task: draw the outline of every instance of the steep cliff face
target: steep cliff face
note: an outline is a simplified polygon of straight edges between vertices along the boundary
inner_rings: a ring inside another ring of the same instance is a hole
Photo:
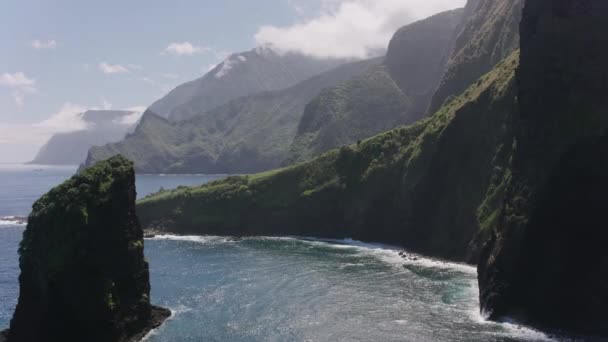
[[[139,339],[152,328],[159,325],[171,312],[151,306],[148,266],[143,253],[143,233],[135,212],[135,181],[132,163],[121,157],[116,157],[99,163],[48,192],[34,204],[20,247],[20,296],[8,335],[8,342],[61,341],[130,341]]]
[[[240,97],[247,96],[262,92],[274,91],[288,88],[314,76],[330,70],[349,61],[341,59],[318,59],[294,53],[280,54],[269,47],[260,47],[253,50],[231,55],[202,77],[196,80],[181,85],[150,106],[149,110],[164,118],[174,121],[184,120],[218,107]]]
[[[290,147],[289,154],[283,164],[288,165],[308,160],[325,152],[338,147],[350,144],[415,120],[409,120],[408,111],[412,106],[412,100],[399,87],[390,75],[385,65],[377,65],[366,71],[363,75],[326,90],[307,104]]]
[[[364,73],[370,66],[380,64],[381,59],[372,59],[343,65],[302,82],[290,88],[278,91],[266,92],[234,100],[224,105],[186,120],[173,122],[148,111],[135,131],[120,142],[90,149],[86,164],[89,165],[117,154],[121,154],[135,162],[135,168],[138,173],[245,173],[258,172],[278,167],[285,159],[306,105],[325,88],[335,85]]]
[[[425,113],[432,95],[441,79],[452,48],[451,42],[463,18],[464,8],[444,12],[405,26],[398,30],[390,41],[385,61],[388,72],[405,94],[413,99],[413,107],[409,109],[411,118],[408,123],[420,119],[421,115]]]
[[[285,165],[307,160],[322,153],[341,146],[348,145],[404,124],[410,124],[420,119],[428,105],[430,98],[442,74],[448,56],[450,45],[454,32],[462,17],[462,9],[441,13],[403,27],[393,36],[383,65],[370,68],[366,73],[336,86],[324,90],[308,104],[301,119]]]
[[[354,145],[331,151],[309,162],[264,174],[234,177],[200,187],[165,192],[149,197],[138,203],[138,211],[144,227],[177,233],[234,235],[302,235],[328,237],[352,237],[364,240],[390,242],[433,255],[462,261],[473,258],[478,248],[473,239],[492,217],[498,201],[491,199],[501,192],[500,184],[511,148],[510,117],[515,109],[514,71],[519,57],[514,54],[494,71],[486,75],[461,96],[455,99],[432,117],[411,126],[395,129]],[[485,210],[477,212],[483,202]]]
[[[608,304],[608,234],[604,217],[608,207],[605,195],[608,191],[608,121],[606,92],[608,76],[608,3],[604,1],[531,0],[525,4],[521,26],[521,65],[518,72],[520,115],[517,119],[516,147],[513,158],[513,176],[509,184],[501,216],[484,251],[479,266],[479,277],[482,309],[492,318],[511,317],[546,328],[563,329],[580,333],[608,336],[606,308]]]
[[[438,110],[446,100],[452,96],[458,96],[482,75],[490,71],[496,65],[519,47],[519,23],[521,19],[521,9],[525,0],[469,0],[465,6],[463,18],[453,42],[452,51],[441,81],[432,99],[428,112],[431,114]]]

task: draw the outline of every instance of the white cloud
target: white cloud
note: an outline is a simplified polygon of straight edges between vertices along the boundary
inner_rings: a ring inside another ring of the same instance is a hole
[[[143,70],[143,66],[142,66],[138,64],[128,64],[127,67],[132,70]]]
[[[398,28],[419,19],[425,18],[438,12],[463,6],[467,0],[323,0],[321,13],[316,17],[287,27],[264,26],[259,29],[255,36],[258,45],[269,45],[281,52],[298,52],[320,58],[368,58],[375,52],[386,48],[391,37]]]
[[[83,130],[87,129],[87,123],[82,118],[81,114],[88,110],[90,108],[68,102],[65,102],[59,111],[52,115],[46,120],[34,124],[31,126],[37,128],[39,133],[45,133],[50,134]]]
[[[201,67],[201,71],[205,73],[205,74],[210,72],[214,69],[220,64],[216,63],[213,63],[205,66]]]
[[[164,73],[160,75],[163,77],[169,79],[178,79],[179,77],[179,75],[172,73]]]
[[[104,98],[103,100],[102,98],[102,108],[105,110],[111,110],[113,106],[113,104],[112,103],[108,101]]]
[[[105,62],[103,62],[99,64],[99,70],[105,74],[109,74],[126,73],[130,72],[128,68],[124,66],[117,64],[109,64]]]
[[[16,106],[20,108],[24,106],[25,102],[25,98],[24,93],[37,93],[36,84],[36,80],[28,77],[22,72],[17,72],[12,74],[6,73],[0,75],[0,86],[8,87],[15,90],[12,94],[13,99],[15,102]]]
[[[31,47],[38,50],[47,49],[55,49],[57,46],[57,42],[54,40],[41,41],[36,39],[37,40],[33,40],[30,44]]]
[[[193,45],[192,43],[186,41],[184,42],[178,42],[170,43],[164,51],[163,54],[168,54],[176,56],[190,56],[195,54],[199,54],[209,52],[211,49],[207,47]]]
[[[130,126],[136,124],[142,116],[146,109],[146,107],[144,106],[137,106],[129,108],[126,110],[133,112],[129,115],[122,117],[118,122],[114,122],[116,123]]]
[[[15,91],[12,95],[16,105],[19,108],[23,107],[25,102],[24,101],[24,97],[23,93],[19,92],[20,91]]]
[[[246,57],[241,55],[233,55],[225,60],[222,64],[221,62],[221,68],[215,73],[214,77],[218,79],[220,79],[224,77],[236,66],[241,63],[246,62]]]
[[[57,112],[52,114],[48,119],[39,122],[31,123],[6,123],[0,122],[0,148],[3,148],[3,161],[20,162],[31,160],[38,149],[50,139],[54,134],[85,130],[91,128],[83,119],[82,114],[88,110],[98,110],[98,107],[87,107],[69,102],[65,102]],[[130,127],[140,119],[145,109],[142,105],[125,109],[133,113],[115,122]],[[19,153],[12,153],[17,150]]]
[[[143,78],[139,78],[139,80],[147,83],[151,85],[157,86],[159,84],[156,81],[148,77],[141,77]]]
[[[53,114],[47,119],[36,123],[20,124],[12,124],[0,123],[0,144],[44,144],[53,134],[58,133],[87,129],[87,126],[80,114],[87,110],[87,108],[67,102],[59,109],[59,111]]]
[[[89,110],[99,110],[99,107],[87,107],[69,102],[65,102],[57,112],[52,114],[48,119],[33,123],[14,124],[6,123],[0,123],[0,144],[12,144],[17,145],[22,144],[43,145],[53,135],[59,133],[64,133],[89,129],[89,124],[83,120],[82,114]],[[126,111],[132,111],[132,114],[122,118],[117,124],[131,125],[138,121],[145,109],[142,105],[126,109]],[[104,103],[105,106],[110,103]]]
[[[28,78],[23,72],[17,72],[12,74],[6,73],[0,75],[0,85],[9,87],[13,88],[26,89],[31,89],[31,90],[35,89],[36,82],[35,79]]]

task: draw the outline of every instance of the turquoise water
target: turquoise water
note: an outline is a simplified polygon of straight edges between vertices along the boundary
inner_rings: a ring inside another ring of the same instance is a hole
[[[153,303],[172,309],[173,317],[147,338],[149,342],[190,341],[532,341],[550,340],[544,334],[514,325],[485,322],[478,314],[477,287],[475,269],[469,266],[424,259],[404,262],[395,248],[352,241],[322,241],[298,238],[250,238],[237,241],[222,237],[188,237],[162,236],[146,240],[146,255],[150,262]],[[42,171],[33,171],[32,167],[0,166],[0,216],[26,215],[33,201],[40,195],[72,174],[75,168],[46,168]],[[8,326],[18,295],[18,272],[17,247],[24,227],[4,221],[0,223],[0,329]],[[139,196],[165,188],[203,183],[220,176],[138,176],[137,183]]]

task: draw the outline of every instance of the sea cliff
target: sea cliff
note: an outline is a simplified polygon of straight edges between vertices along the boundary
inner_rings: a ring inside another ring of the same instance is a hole
[[[479,276],[482,310],[493,319],[509,317],[544,328],[608,337],[608,249],[608,234],[605,217],[608,207],[605,195],[608,191],[608,98],[606,92],[608,85],[608,1],[532,0],[526,2],[521,23],[521,62],[517,74],[518,83],[519,113],[515,118],[516,132],[514,141],[516,145],[512,159],[512,178],[507,181],[506,193],[497,223],[494,227],[479,264]]]
[[[35,203],[19,249],[21,274],[19,278],[20,292],[19,300],[8,332],[4,333],[9,342],[76,341],[118,342],[139,340],[149,331],[163,322],[171,314],[168,310],[152,306],[150,302],[150,289],[148,264],[144,257],[143,232],[135,211],[135,177],[132,163],[119,156],[98,163],[48,192]]]

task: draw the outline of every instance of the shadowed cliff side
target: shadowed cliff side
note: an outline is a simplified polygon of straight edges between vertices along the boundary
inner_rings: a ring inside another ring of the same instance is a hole
[[[453,96],[457,96],[463,92],[481,76],[491,70],[500,62],[518,48],[519,39],[518,26],[521,19],[521,9],[525,0],[468,0],[464,10],[463,21],[458,29],[453,42],[452,52],[442,78],[430,103],[429,114],[433,113],[439,109],[446,100]]]
[[[608,251],[608,233],[605,216],[608,206],[605,196],[608,191],[608,98],[606,94],[608,85],[608,2],[576,0],[532,0],[525,4],[521,26],[521,61],[518,76],[520,112],[516,122],[518,129],[516,136],[517,145],[513,158],[513,177],[509,184],[501,216],[484,251],[479,267],[479,278],[482,309],[494,320],[508,316],[544,328],[563,330],[586,334],[608,336]]]
[[[121,342],[139,340],[148,332],[162,323],[171,313],[167,310],[151,306],[148,265],[144,258],[143,232],[135,213],[135,177],[132,163],[119,156],[96,164],[50,191],[35,203],[19,249],[20,259],[20,296],[8,333],[8,342],[71,341]]]

